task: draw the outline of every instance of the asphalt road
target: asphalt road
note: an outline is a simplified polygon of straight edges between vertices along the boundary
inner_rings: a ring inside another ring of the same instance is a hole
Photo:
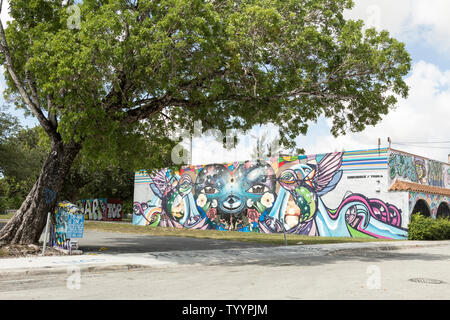
[[[230,264],[208,265],[203,263],[174,265],[168,267],[137,271],[113,272],[99,274],[91,273],[72,275],[31,276],[17,280],[9,279],[0,280],[0,299],[66,299],[99,300],[120,299],[191,300],[241,300],[306,299],[311,300],[334,299],[356,300],[363,299],[450,299],[450,245],[445,246],[418,248],[389,251],[361,251],[320,255],[299,255],[288,260],[274,259],[268,263],[266,258],[262,263],[243,257]]]
[[[117,253],[142,253],[149,252],[172,251],[207,250],[218,249],[249,248],[264,247],[271,246],[263,244],[244,242],[221,240],[163,236],[139,235],[116,233],[112,233],[89,231],[85,231],[84,238],[79,239],[79,247],[84,253],[100,251],[106,248],[105,252],[110,254]]]

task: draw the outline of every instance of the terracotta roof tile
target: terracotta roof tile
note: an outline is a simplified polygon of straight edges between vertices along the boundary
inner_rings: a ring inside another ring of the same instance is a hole
[[[396,180],[391,186],[388,191],[411,191],[427,193],[436,194],[447,196],[450,196],[450,189],[432,186],[424,185],[416,183],[409,182],[398,180]]]

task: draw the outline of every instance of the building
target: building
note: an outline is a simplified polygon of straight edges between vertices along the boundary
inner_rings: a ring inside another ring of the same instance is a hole
[[[429,217],[449,216],[450,190],[450,164],[388,148],[380,149],[351,151],[312,155],[286,156],[275,159],[184,167],[175,172],[169,169],[164,169],[150,176],[144,171],[136,173],[135,184],[133,224],[170,227],[271,233],[278,232],[316,236],[328,236],[403,239],[407,238],[407,229],[412,214],[419,212]]]

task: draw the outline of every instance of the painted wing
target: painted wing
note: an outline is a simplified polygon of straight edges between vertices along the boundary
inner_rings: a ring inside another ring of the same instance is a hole
[[[343,174],[342,170],[339,170],[342,164],[343,152],[335,153],[328,154],[321,160],[317,166],[317,170],[315,175],[313,179],[314,186],[316,191],[319,196],[323,195],[333,190],[339,182]]]
[[[172,188],[172,186],[169,179],[166,174],[166,170],[162,170],[155,174],[155,175],[151,176],[152,182],[150,183],[150,187],[156,196],[158,196],[162,200],[164,196],[168,194],[168,193]]]

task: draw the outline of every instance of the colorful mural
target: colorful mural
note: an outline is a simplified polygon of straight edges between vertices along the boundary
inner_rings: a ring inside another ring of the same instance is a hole
[[[70,250],[70,242],[72,235],[73,231],[73,227],[70,222],[74,220],[80,221],[84,226],[84,219],[73,219],[74,217],[79,218],[78,216],[83,216],[83,214],[79,207],[71,203],[67,202],[60,202],[57,206],[51,220],[50,230],[49,245],[55,247],[64,248],[62,249]]]
[[[118,221],[122,220],[122,202],[121,200],[102,198],[96,199],[86,199],[78,201],[77,204],[85,216],[85,220],[91,220],[114,221]]]
[[[441,203],[446,202],[444,203],[450,204],[450,197],[448,196],[432,194],[428,194],[420,192],[409,192],[409,205],[410,211],[411,213],[418,200],[424,200],[427,204],[430,211],[430,215],[432,218],[436,218],[438,209]]]
[[[393,152],[389,154],[389,164],[390,176],[391,182],[397,178],[408,180],[412,182],[433,186],[445,188],[450,188],[449,172],[450,167],[441,162],[426,159],[408,154]]]
[[[147,202],[134,202],[133,223],[138,225],[161,226],[168,227],[270,233],[283,232],[315,236],[361,237],[377,238],[402,239],[407,238],[407,230],[403,228],[401,210],[389,203],[357,193],[349,192],[342,194],[340,204],[334,208],[329,208],[323,198],[335,189],[342,179],[344,165],[354,170],[362,170],[351,162],[343,163],[344,153],[340,152],[321,155],[288,157],[252,162],[242,162],[185,167],[176,172],[169,169],[164,169],[145,178],[154,196]],[[364,155],[364,166],[370,165]],[[377,166],[381,165],[381,161],[372,161]]]

